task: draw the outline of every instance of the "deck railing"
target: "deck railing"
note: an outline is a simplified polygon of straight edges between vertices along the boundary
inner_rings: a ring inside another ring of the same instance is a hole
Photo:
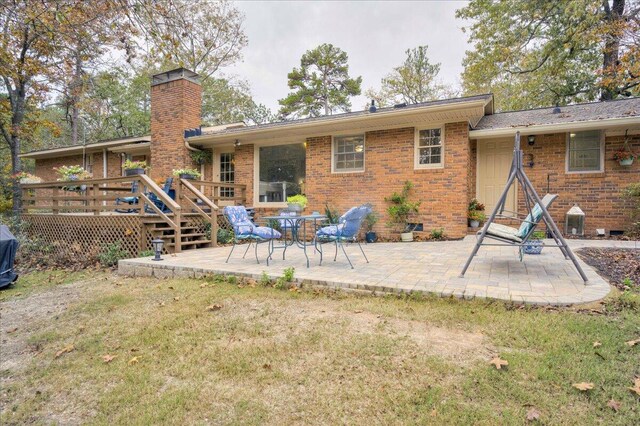
[[[181,236],[181,226],[184,216],[196,214],[211,226],[211,244],[216,247],[217,240],[219,204],[246,204],[246,185],[234,184],[219,182],[178,180],[174,181],[175,200],[168,194],[147,175],[136,175],[123,177],[69,181],[53,181],[21,185],[23,195],[22,213],[34,215],[44,214],[49,215],[98,215],[121,214],[160,217],[173,229],[176,253],[182,250]],[[127,197],[135,202],[127,203]],[[226,195],[232,192],[232,196]]]

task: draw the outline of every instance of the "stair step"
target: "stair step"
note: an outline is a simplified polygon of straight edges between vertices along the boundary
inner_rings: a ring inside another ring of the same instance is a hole
[[[182,242],[181,245],[182,247],[196,245],[203,245],[212,243],[212,241],[210,240],[195,240],[197,241]],[[173,247],[176,245],[173,243],[168,243],[167,246],[169,247]]]
[[[181,236],[181,238],[191,237],[195,237],[207,235],[204,233],[182,233]]]

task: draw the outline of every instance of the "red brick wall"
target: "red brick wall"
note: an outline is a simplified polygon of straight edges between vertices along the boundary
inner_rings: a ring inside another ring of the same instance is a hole
[[[35,175],[46,181],[54,181],[59,177],[54,169],[64,165],[68,166],[77,165],[83,165],[83,159],[81,154],[69,156],[35,160]],[[120,154],[114,153],[107,153],[107,177],[117,177],[122,175],[121,166]],[[96,178],[103,178],[103,152],[93,152],[93,176]]]
[[[235,162],[235,183],[248,185],[246,194],[247,200],[247,204],[251,207],[254,203],[253,195],[254,165],[254,144],[243,144],[235,148],[234,160]]]
[[[365,171],[357,173],[331,173],[331,136],[307,138],[305,191],[309,201],[308,211],[324,211],[325,202],[342,213],[352,206],[369,202],[382,217],[374,229],[385,237],[396,237],[385,224],[389,221],[385,211],[389,204],[383,200],[395,191],[400,191],[405,181],[409,180],[415,185],[410,198],[422,202],[416,222],[424,223],[425,233],[442,226],[448,236],[457,238],[465,236],[467,229],[466,213],[468,200],[468,170],[471,158],[468,137],[468,123],[449,123],[445,127],[445,167],[441,169],[414,170],[414,128],[406,128],[368,132],[365,136]],[[248,196],[249,204],[253,203],[253,145],[246,145],[236,150],[236,183],[248,183]]]
[[[529,154],[533,154],[534,168],[525,167],[527,175],[540,195],[547,193],[547,184],[551,193],[558,193],[559,197],[554,203],[551,213],[559,227],[564,233],[565,214],[576,203],[585,213],[585,234],[594,236],[596,228],[604,228],[608,230],[624,230],[629,221],[630,207],[620,195],[622,188],[633,182],[640,182],[640,166],[636,160],[631,167],[620,166],[613,158],[613,153],[622,147],[624,138],[620,136],[606,137],[605,142],[605,161],[603,173],[591,173],[569,174],[565,173],[566,149],[566,133],[545,135],[537,135],[534,147],[525,143],[523,149],[525,164],[529,161]],[[632,138],[632,150],[640,152],[640,135]],[[519,210],[524,211],[525,207],[520,193],[519,202]],[[546,176],[550,176],[548,184]]]
[[[184,130],[190,128],[198,128],[201,123],[201,96],[202,90],[200,85],[189,80],[181,79],[156,85],[151,87],[151,156],[153,166],[150,171],[150,177],[163,180],[172,175],[172,169],[194,167],[187,148],[184,143]]]

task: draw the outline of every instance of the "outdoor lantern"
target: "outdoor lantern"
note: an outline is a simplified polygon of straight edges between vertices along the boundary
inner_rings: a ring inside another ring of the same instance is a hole
[[[531,147],[532,146],[535,144],[535,135],[530,135],[527,137],[528,143]]]
[[[161,258],[162,248],[163,250],[164,241],[161,239],[155,239],[151,241],[153,248],[153,249],[155,253],[155,257],[151,260],[157,261],[164,260]]]
[[[584,236],[584,226],[585,214],[576,203],[566,214],[566,221],[565,232],[566,234]]]

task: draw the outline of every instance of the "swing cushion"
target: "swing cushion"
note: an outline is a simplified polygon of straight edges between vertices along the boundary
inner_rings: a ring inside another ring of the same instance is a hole
[[[536,203],[532,209],[531,213],[528,214],[524,221],[521,225],[516,235],[520,238],[526,237],[534,226],[539,222],[541,218],[543,213],[541,207]]]
[[[519,243],[522,242],[522,238],[517,235],[519,231],[518,229],[504,225],[496,223],[490,223],[487,232],[488,235],[493,236],[515,242]],[[477,233],[480,234],[481,230]]]

